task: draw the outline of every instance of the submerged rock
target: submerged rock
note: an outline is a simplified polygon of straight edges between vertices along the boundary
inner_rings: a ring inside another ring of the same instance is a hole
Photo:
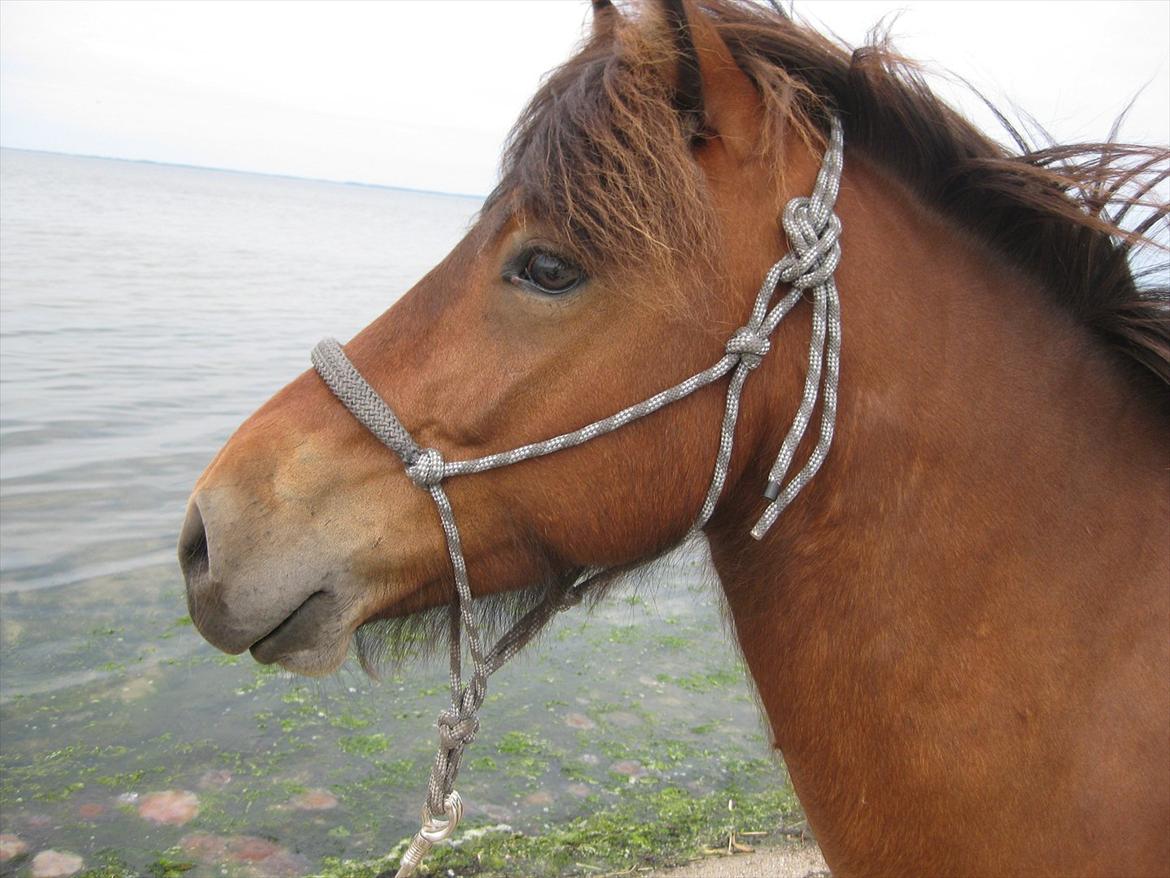
[[[100,803],[92,802],[82,803],[78,808],[78,814],[82,819],[91,820],[99,817],[104,814],[106,810],[106,806]]]
[[[84,864],[82,857],[69,852],[61,852],[53,850],[46,850],[37,854],[32,860],[31,869],[32,878],[68,878],[81,870]]]
[[[551,805],[555,799],[552,794],[544,790],[540,790],[530,794],[523,799],[523,803],[527,805],[541,807]]]
[[[227,860],[231,862],[244,863],[255,863],[269,858],[285,850],[280,845],[271,840],[253,836],[234,836],[226,840],[226,846]]]
[[[605,715],[605,720],[621,728],[631,729],[641,726],[643,722],[642,718],[632,712],[624,711],[613,711]]]
[[[592,789],[587,785],[583,783],[571,783],[566,788],[569,793],[574,796],[580,798],[586,798],[592,793]]]
[[[5,833],[0,835],[0,862],[6,862],[27,853],[28,847],[26,843],[20,838],[14,834]]]
[[[179,826],[185,824],[198,815],[200,809],[199,800],[195,793],[184,790],[168,790],[149,793],[141,798],[137,809],[140,816],[154,823]]]
[[[610,771],[619,774],[627,776],[632,779],[644,776],[648,773],[641,763],[635,760],[624,760],[613,763],[609,768]]]
[[[309,861],[303,856],[285,851],[281,851],[259,862],[252,864],[247,870],[247,874],[256,878],[300,878],[311,871]]]
[[[296,810],[328,810],[338,806],[338,798],[328,791],[323,789],[310,789],[294,797],[289,803]]]
[[[148,677],[136,677],[120,688],[119,693],[119,697],[126,702],[131,702],[154,693],[154,680]]]
[[[204,832],[187,834],[180,839],[179,846],[185,855],[192,857],[204,863],[218,862],[226,856],[228,838]]]
[[[298,878],[310,871],[310,863],[304,856],[292,853],[288,849],[269,839],[248,835],[220,836],[202,832],[186,835],[180,840],[179,845],[184,854],[205,865],[218,866],[234,866],[243,870],[239,873],[254,878]]]
[[[590,730],[596,728],[596,723],[583,713],[572,712],[566,715],[564,719],[565,724],[571,728],[582,730]]]
[[[513,813],[509,808],[489,802],[480,802],[474,804],[471,809],[473,813],[481,813],[491,819],[501,822],[506,822],[513,819]]]
[[[220,790],[227,786],[232,780],[232,775],[229,771],[223,770],[211,770],[206,772],[202,775],[197,783],[198,788],[202,790]]]

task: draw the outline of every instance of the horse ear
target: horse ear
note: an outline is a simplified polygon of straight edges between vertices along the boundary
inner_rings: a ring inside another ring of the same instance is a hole
[[[714,24],[691,0],[662,0],[664,19],[673,37],[678,66],[674,73],[675,102],[680,114],[691,119],[696,134],[713,134],[719,137],[730,153],[740,158],[748,157],[758,139],[761,101],[754,85],[738,65]]]
[[[613,33],[621,16],[617,9],[610,0],[591,0],[592,10],[592,34],[594,38],[607,37]]]

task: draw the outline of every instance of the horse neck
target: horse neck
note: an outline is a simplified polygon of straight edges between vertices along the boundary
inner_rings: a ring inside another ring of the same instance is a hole
[[[1034,729],[1046,719],[1085,706],[1077,693],[1120,651],[1118,637],[1142,638],[1166,622],[1167,550],[1157,543],[1170,530],[1164,425],[1109,352],[1042,292],[873,168],[850,156],[838,208],[845,230],[839,274],[844,330],[837,437],[825,467],[761,543],[747,537],[766,472],[794,410],[809,325],[804,307],[777,346],[791,360],[769,364],[745,396],[740,455],[751,460],[728,490],[708,534],[741,648],[801,800],[834,869],[881,871],[873,853],[899,832],[891,823],[910,808],[967,790],[945,754],[987,751],[987,729]],[[1017,752],[989,754],[1027,780]],[[1005,820],[1012,809],[984,804]],[[918,820],[919,844],[930,836]],[[962,818],[950,802],[947,819]]]

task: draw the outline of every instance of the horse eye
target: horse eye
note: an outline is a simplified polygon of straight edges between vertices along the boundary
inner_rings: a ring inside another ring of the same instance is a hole
[[[552,295],[560,295],[568,292],[578,286],[584,279],[584,272],[572,264],[549,252],[536,251],[529,258],[519,278],[541,292]]]

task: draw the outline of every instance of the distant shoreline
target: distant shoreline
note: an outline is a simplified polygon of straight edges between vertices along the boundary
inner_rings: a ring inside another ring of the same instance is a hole
[[[188,169],[301,181],[324,183],[362,188],[396,191],[464,199],[484,200],[486,195],[433,190],[356,181],[294,175],[271,172],[242,170],[241,169],[144,159],[135,159],[120,157],[58,151],[54,150],[13,147],[0,144],[0,151],[17,152],[70,157]]]

